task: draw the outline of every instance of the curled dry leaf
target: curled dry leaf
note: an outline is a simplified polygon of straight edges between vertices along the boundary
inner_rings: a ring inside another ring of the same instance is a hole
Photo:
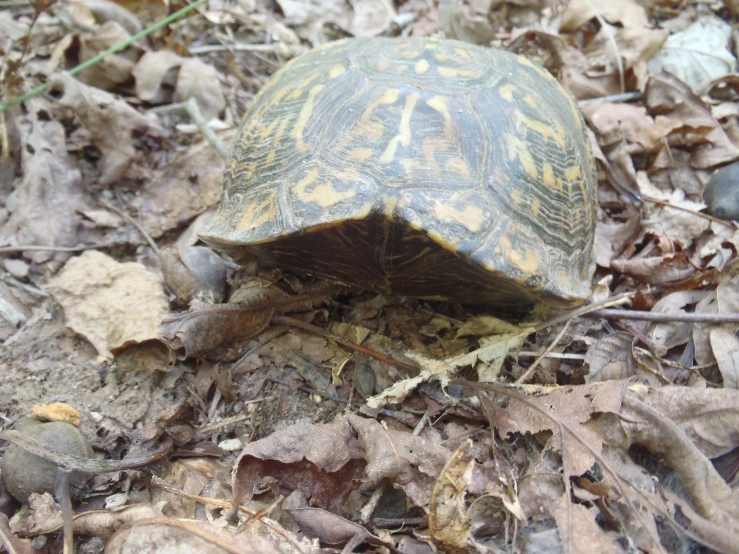
[[[109,185],[125,176],[136,177],[135,160],[137,155],[133,136],[135,131],[144,131],[153,136],[164,136],[164,131],[156,119],[143,116],[123,101],[106,92],[83,84],[67,74],[57,73],[49,79],[49,88],[58,94],[57,104],[70,111],[70,115],[78,117],[84,126],[92,135],[94,144],[102,153],[100,184]]]
[[[471,524],[467,511],[465,499],[475,461],[470,451],[472,442],[468,439],[462,442],[457,449],[450,457],[441,472],[434,486],[429,509],[429,531],[433,539],[443,548],[458,551],[464,548],[468,543],[471,537]]]
[[[426,508],[430,503],[434,484],[451,454],[448,449],[429,440],[411,433],[384,428],[378,421],[352,415],[347,418],[358,435],[358,441],[362,448],[367,465],[366,472],[368,486],[375,487],[386,481],[393,482],[396,487],[403,489],[415,505]]]
[[[704,518],[707,525],[699,526],[700,522],[692,521],[694,529],[708,526],[712,528],[713,534],[709,538],[712,544],[719,545],[719,550],[737,552],[735,539],[739,530],[739,511],[734,493],[730,487],[718,473],[709,460],[696,446],[678,425],[652,406],[644,396],[645,389],[634,387],[624,396],[621,421],[629,445],[638,444],[663,457],[664,461],[673,469],[684,487],[683,492],[689,496],[696,511],[695,516]],[[738,391],[732,390],[733,395],[736,403]],[[682,391],[691,390],[681,386]]]
[[[591,345],[586,354],[585,361],[589,368],[586,378],[586,382],[590,383],[614,380],[627,379],[635,374],[636,366],[632,352],[633,337],[627,332],[616,332],[602,337],[595,344]]]
[[[647,403],[680,428],[704,456],[714,458],[725,455],[739,446],[739,392],[732,389],[715,389],[674,386],[670,385],[654,389],[646,389]]]
[[[648,79],[647,63],[659,49],[668,36],[668,30],[644,28],[640,27],[634,28],[627,27],[623,28],[601,23],[601,27],[598,33],[584,50],[591,64],[591,72],[602,75],[611,74],[620,84],[622,70],[625,83],[633,82],[634,87],[641,90]],[[614,92],[627,92],[622,89]]]
[[[133,69],[132,74],[135,79],[136,93],[141,100],[154,104],[163,103],[170,100],[176,83],[176,73],[170,70],[180,67],[183,58],[170,50],[159,50],[145,53]],[[165,86],[169,89],[168,93]]]
[[[715,291],[708,294],[698,302],[695,308],[695,312],[708,314],[719,313],[739,313],[739,280],[736,275],[738,264],[732,261],[725,269],[722,274],[722,279]],[[695,346],[695,359],[699,365],[708,365],[715,361],[709,335],[710,331],[717,326],[706,323],[695,324],[693,331],[693,338]],[[724,327],[735,332],[737,326],[728,325]]]
[[[161,322],[158,338],[177,354],[178,358],[183,359],[200,356],[229,341],[246,338],[258,334],[268,326],[274,314],[274,308],[268,306],[261,308],[248,309],[236,304],[221,304],[215,305],[194,300],[189,312],[170,316]]]
[[[627,203],[621,213],[611,216],[599,210],[599,220],[596,229],[596,260],[598,265],[602,267],[610,267],[613,260],[623,254],[628,245],[633,244],[641,229],[641,213],[632,203]]]
[[[59,275],[49,283],[48,289],[64,309],[66,325],[87,338],[101,355],[110,358],[113,352],[130,345],[157,338],[159,323],[169,311],[169,306],[162,282],[142,265],[138,263],[119,263],[101,252],[87,251],[80,256],[70,259]]]
[[[266,438],[255,441],[246,446],[234,465],[233,480],[234,497],[241,503],[249,501],[254,493],[254,487],[268,477],[277,481],[281,491],[301,490],[313,506],[324,508],[334,512],[339,511],[346,497],[356,486],[354,480],[363,477],[365,463],[360,447],[346,418],[339,416],[331,424],[314,424],[300,423],[275,432]]]
[[[673,127],[667,136],[669,146],[693,146],[693,151],[690,157],[690,164],[692,168],[702,169],[715,167],[721,164],[730,162],[739,158],[739,149],[731,141],[719,123],[712,115],[710,110],[698,96],[694,94],[687,85],[672,75],[663,74],[650,78],[645,91],[646,108],[655,118],[658,125]],[[662,117],[667,118],[666,122],[658,121]]]
[[[710,340],[714,355],[723,379],[724,388],[739,389],[739,339],[736,334],[721,328],[717,328],[710,331]]]

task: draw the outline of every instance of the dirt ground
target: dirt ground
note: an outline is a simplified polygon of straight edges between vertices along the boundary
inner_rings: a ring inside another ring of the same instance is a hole
[[[1,444],[0,548],[10,553],[97,553],[445,552],[574,553],[739,552],[739,336],[739,86],[736,0],[209,0],[156,27],[186,5],[88,0],[0,0],[0,388]],[[576,101],[586,125],[598,172],[593,289],[589,302],[573,310],[541,308],[514,315],[488,307],[359,291],[206,247],[197,237],[218,208],[226,163],[182,103],[192,101],[206,126],[228,148],[238,137],[239,123],[261,89],[286,62],[333,40],[357,36],[428,37],[436,35],[520,54],[544,67]],[[69,472],[71,499],[53,484]]]

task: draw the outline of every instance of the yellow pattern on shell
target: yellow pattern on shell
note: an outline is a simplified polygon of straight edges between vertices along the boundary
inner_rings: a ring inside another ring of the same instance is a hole
[[[305,103],[300,112],[291,136],[296,141],[296,148],[299,153],[307,153],[309,149],[308,145],[305,143],[303,133],[307,124],[310,120],[314,105],[315,99],[319,92],[325,88],[325,85],[316,85],[312,88],[311,88]]]
[[[401,119],[399,123],[398,134],[390,140],[385,150],[379,158],[380,163],[390,163],[393,159],[398,145],[410,146],[412,137],[410,124],[411,116],[420,97],[420,94],[415,93],[407,96],[404,108],[401,114]]]

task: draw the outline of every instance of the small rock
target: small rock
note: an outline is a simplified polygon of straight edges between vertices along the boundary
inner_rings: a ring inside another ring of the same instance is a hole
[[[728,220],[739,221],[739,162],[724,167],[720,169],[713,175],[705,189],[703,195],[704,201],[707,205],[708,213],[720,219]]]
[[[3,260],[3,264],[5,268],[13,277],[21,279],[26,277],[29,272],[29,265],[25,261],[18,259],[13,259],[7,258]]]
[[[11,444],[6,448],[2,461],[2,475],[8,491],[21,502],[26,502],[31,493],[54,493],[57,465],[31,453],[16,444]],[[29,418],[22,418],[13,429],[31,437],[57,451],[79,457],[90,457],[92,453],[91,447],[77,428],[69,423],[59,422],[42,423]],[[87,475],[75,472],[72,476],[71,481],[73,491],[87,481]]]

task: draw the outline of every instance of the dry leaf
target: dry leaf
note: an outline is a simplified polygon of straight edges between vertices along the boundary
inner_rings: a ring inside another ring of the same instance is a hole
[[[226,103],[221,87],[219,75],[214,66],[205,63],[198,58],[186,58],[181,63],[175,90],[178,101],[184,102],[193,97],[197,103],[200,111],[206,121],[216,119],[225,107]]]
[[[727,48],[731,38],[731,27],[715,15],[703,17],[684,30],[669,37],[662,48],[648,63],[649,71],[655,74],[664,71],[668,71],[689,85],[696,94],[704,94],[711,82],[735,71],[736,59]]]
[[[176,72],[170,71],[181,66],[182,58],[170,50],[160,50],[145,53],[133,69],[132,74],[136,82],[136,94],[141,100],[155,104],[162,103],[171,98],[176,82]],[[164,88],[166,84],[169,88],[168,94]]]
[[[179,227],[184,223],[215,207],[219,201],[222,189],[223,172],[225,163],[211,146],[203,140],[181,152],[163,168],[154,170],[150,178],[144,183],[143,187],[130,202],[131,207],[137,211],[139,221],[151,236],[156,238],[168,231]],[[220,139],[229,145],[234,131],[220,133]]]
[[[587,383],[613,380],[628,379],[636,373],[636,367],[632,353],[633,336],[625,332],[616,332],[604,336],[589,348],[586,354],[585,362],[590,368],[586,379]]]
[[[83,208],[82,191],[82,176],[74,161],[67,153],[64,127],[61,123],[51,120],[46,116],[47,104],[42,98],[29,101],[29,117],[19,125],[22,143],[21,158],[23,176],[7,199],[6,206],[11,213],[0,234],[4,243],[58,246],[74,246],[77,242],[78,210]],[[55,254],[48,252],[31,252],[26,256],[38,262],[52,258]]]
[[[78,73],[76,78],[86,84],[104,90],[110,89],[130,79],[133,68],[140,54],[140,49],[134,45],[121,52],[107,56],[102,60]],[[79,38],[80,46],[80,63],[85,62],[114,46],[129,39],[131,35],[122,25],[115,21],[109,21],[98,27],[93,33],[82,34]]]
[[[107,185],[113,183],[126,176],[137,177],[135,161],[137,154],[134,144],[134,132],[144,131],[154,136],[164,136],[164,131],[155,117],[146,117],[121,100],[108,93],[83,84],[72,77],[63,73],[56,73],[49,81],[50,90],[56,92],[59,96],[57,102],[72,114],[80,119],[85,128],[92,134],[94,144],[102,153],[100,184]]]
[[[283,491],[301,490],[314,506],[336,511],[340,509],[345,498],[356,486],[354,480],[363,477],[365,463],[357,441],[354,437],[352,427],[342,415],[329,424],[296,424],[275,432],[267,437],[248,444],[237,459],[233,473],[233,495],[241,502],[247,502],[253,495],[255,486],[266,478],[276,480]]]
[[[86,337],[101,355],[110,358],[112,351],[120,350],[126,346],[157,338],[159,323],[169,311],[169,305],[162,282],[142,265],[134,262],[120,263],[100,252],[87,250],[81,255],[69,260],[59,275],[49,283],[48,289],[64,309],[66,324],[76,332]]]
[[[366,484],[375,488],[385,481],[392,481],[395,487],[402,488],[415,505],[426,508],[430,503],[434,485],[451,454],[448,449],[420,436],[392,429],[385,429],[378,421],[351,415],[347,419],[358,435],[357,439],[363,450],[366,463]]]
[[[589,20],[597,16],[601,16],[607,21],[612,24],[620,23],[624,28],[631,28],[638,29],[648,27],[649,23],[646,10],[634,0],[620,0],[616,3],[612,0],[572,0],[568,4],[560,25],[560,32],[570,32],[578,29]]]
[[[471,473],[475,463],[474,458],[470,452],[472,443],[469,439],[462,442],[446,463],[435,484],[429,508],[429,531],[432,537],[442,548],[454,551],[458,551],[466,547],[471,535],[471,525],[465,501]]]
[[[354,36],[374,36],[379,35],[387,30],[396,15],[392,9],[392,2],[385,0],[349,0],[353,8],[353,17],[350,25],[349,30]]]
[[[736,334],[728,331],[722,328],[717,328],[710,331],[710,340],[714,355],[718,363],[719,370],[722,376],[724,388],[736,389],[739,388],[739,339]]]

